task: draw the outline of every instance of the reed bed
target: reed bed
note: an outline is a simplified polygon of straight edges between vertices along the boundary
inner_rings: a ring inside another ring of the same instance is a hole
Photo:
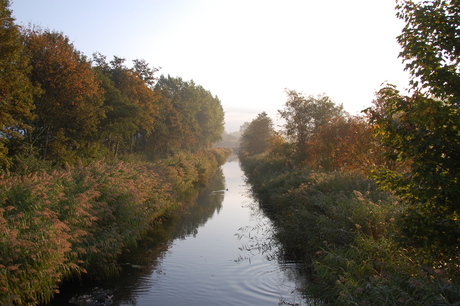
[[[230,153],[227,149],[214,149],[191,154],[182,153],[169,159],[156,162],[99,162],[46,172],[37,172],[25,175],[3,175],[0,179],[0,305],[32,305],[49,302],[59,289],[59,284],[68,279],[85,275],[91,278],[102,278],[118,273],[119,267],[117,260],[122,252],[136,245],[137,241],[146,233],[152,222],[172,209],[179,207],[196,194],[198,187],[204,185]]]

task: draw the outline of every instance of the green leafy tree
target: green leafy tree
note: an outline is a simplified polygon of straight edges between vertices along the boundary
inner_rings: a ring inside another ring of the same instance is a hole
[[[154,131],[155,118],[159,110],[159,96],[154,89],[154,73],[158,70],[150,68],[144,60],[134,60],[134,68],[129,68],[124,65],[125,59],[116,57],[110,63],[110,72],[111,78],[114,83],[116,88],[125,96],[129,99],[130,103],[140,108],[141,110],[138,123],[139,129],[133,136],[131,142],[132,150],[145,151],[147,138]]]
[[[264,112],[262,112],[245,128],[241,137],[239,151],[239,156],[244,159],[245,157],[254,155],[259,154],[265,152],[269,148],[271,139],[274,135],[273,123],[271,118]]]
[[[188,150],[192,151],[201,149],[210,148],[212,144],[220,140],[224,127],[224,114],[220,100],[202,87],[197,85],[192,81],[187,82],[179,78],[161,76],[154,88],[160,96],[160,108],[156,123],[154,132],[148,138],[150,150],[159,154],[169,154],[179,150]]]
[[[149,139],[150,150],[156,154],[164,155],[168,155],[185,148],[196,146],[196,138],[192,132],[195,119],[193,115],[196,109],[189,99],[187,102],[184,91],[187,91],[188,84],[179,78],[174,78],[170,76],[165,77],[161,75],[155,87],[160,96],[160,110],[157,119],[154,132]]]
[[[98,127],[101,120],[104,116],[103,101],[103,93],[95,74],[92,69],[90,63],[83,54],[76,50],[67,37],[60,33],[47,30],[35,29],[29,29],[24,32],[27,51],[31,60],[32,69],[31,76],[31,81],[42,89],[43,93],[34,99],[36,117],[31,123],[33,130],[28,136],[31,144],[39,150],[43,159],[48,159],[60,162],[74,162],[77,158],[92,157],[99,154],[98,137]]]
[[[296,147],[296,152],[300,161],[304,161],[307,156],[307,142],[312,137],[319,127],[323,125],[332,119],[343,115],[343,109],[342,105],[337,105],[327,96],[321,95],[317,97],[311,96],[305,97],[299,93],[293,90],[286,90],[288,97],[283,110],[278,111],[279,115],[285,120],[285,132],[289,139],[295,143]]]
[[[459,108],[440,100],[431,99],[421,94],[416,94],[411,97],[402,96],[394,86],[386,86],[379,91],[378,97],[381,104],[378,111],[371,109],[367,109],[376,134],[386,149],[388,158],[401,162],[410,162],[410,167],[405,171],[394,171],[386,167],[376,171],[378,181],[380,185],[397,193],[409,206],[402,221],[402,230],[409,242],[426,247],[433,255],[445,261],[447,257],[454,265],[460,262],[458,250],[460,238],[460,208],[458,204],[460,181],[460,131],[459,127],[460,117]]]
[[[240,126],[239,131],[239,132],[241,136],[248,127],[250,123],[249,122],[245,122]]]
[[[33,102],[33,94],[38,91],[33,87],[28,77],[30,70],[29,60],[25,54],[20,31],[18,27],[14,24],[14,20],[11,15],[10,4],[9,0],[0,0],[0,107],[0,169],[9,167],[11,162],[11,155],[20,153],[12,148],[13,144],[17,144],[18,140],[22,139],[25,129],[31,129],[26,123],[32,118]]]
[[[141,110],[139,107],[131,103],[129,99],[118,90],[109,76],[101,72],[98,77],[105,92],[104,97],[104,105],[106,108],[106,116],[101,122],[99,129],[104,145],[116,156],[120,153],[129,152],[132,148],[131,141],[136,132],[139,130],[139,125]]]
[[[460,3],[456,0],[443,0],[414,2],[406,0],[398,3],[397,14],[406,24],[398,40],[403,49],[400,55],[413,78],[412,83],[415,92],[412,97],[398,98],[393,94],[387,94],[387,118],[380,118],[382,130],[388,134],[387,139],[393,151],[393,156],[404,159],[412,159],[411,171],[402,179],[398,176],[389,180],[411,204],[405,220],[405,231],[408,237],[422,245],[426,245],[436,254],[442,254],[443,260],[459,262],[458,250],[460,238],[460,209],[458,205],[460,182],[460,134],[459,129],[460,113]]]
[[[134,137],[140,129],[140,125],[142,118],[142,108],[129,99],[117,86],[114,80],[114,74],[121,73],[106,63],[106,57],[100,54],[93,54],[93,67],[104,91],[104,106],[106,113],[106,117],[100,122],[99,130],[103,143],[115,156],[122,153],[132,152],[134,146]],[[121,67],[116,68],[121,70]]]
[[[148,152],[153,156],[168,156],[178,151],[182,146],[183,136],[182,138],[183,128],[181,120],[181,115],[174,106],[170,99],[164,96],[161,96],[160,101],[161,108],[156,117],[156,121],[153,133],[148,138]]]
[[[224,129],[224,113],[221,102],[217,96],[213,96],[211,92],[205,89],[201,86],[197,86],[196,89],[200,103],[200,108],[196,115],[200,131],[200,134],[198,140],[200,148],[210,148],[212,145],[220,140]]]
[[[153,88],[156,82],[157,78],[155,77],[155,73],[159,71],[159,69],[150,67],[148,63],[145,60],[141,59],[136,59],[134,60],[133,61],[134,71],[135,71],[139,78],[143,80],[145,84],[151,88]]]
[[[401,35],[397,37],[402,49],[400,57],[406,62],[406,69],[413,75],[412,84],[416,89],[420,87],[427,90],[436,97],[444,100],[459,99],[460,95],[460,77],[459,73],[460,65],[460,4],[458,0],[412,1],[405,0],[398,3],[397,8],[397,16],[406,23]]]

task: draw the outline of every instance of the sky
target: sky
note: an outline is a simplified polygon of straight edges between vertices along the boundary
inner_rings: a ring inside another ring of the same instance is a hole
[[[219,98],[225,111],[225,128],[227,132],[238,131],[243,122],[250,122],[260,113],[264,111],[277,123],[277,113],[287,100],[286,89],[295,90],[307,96],[325,94],[338,104],[343,104],[345,110],[353,115],[372,105],[375,92],[386,82],[397,85],[402,91],[408,87],[409,75],[404,69],[404,65],[398,56],[400,48],[396,40],[404,25],[395,15],[395,0],[387,0],[171,0],[13,0],[11,7],[16,23],[22,26],[34,25],[64,33],[79,51],[91,58],[94,52],[99,52],[111,60],[114,55],[126,59],[128,65],[135,59],[144,59],[153,67],[161,68],[157,73],[194,81]]]

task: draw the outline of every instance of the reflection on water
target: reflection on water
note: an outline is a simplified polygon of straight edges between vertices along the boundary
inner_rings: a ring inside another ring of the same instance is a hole
[[[307,305],[295,288],[302,286],[298,268],[295,263],[279,262],[278,243],[272,239],[272,226],[269,220],[260,212],[249,194],[243,179],[243,174],[236,160],[227,163],[216,174],[197,198],[195,205],[178,213],[172,218],[156,225],[145,240],[140,243],[139,248],[123,256],[123,270],[120,276],[104,282],[88,284],[61,296],[54,305],[68,305],[69,296],[81,295],[97,287],[113,291],[113,305],[298,305]]]

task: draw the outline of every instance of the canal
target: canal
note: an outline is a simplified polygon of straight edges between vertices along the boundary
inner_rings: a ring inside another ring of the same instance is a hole
[[[64,288],[63,293],[58,295],[53,305],[67,305],[84,304],[82,297],[88,297],[102,291],[112,297],[107,304],[116,305],[165,305],[169,306],[182,305],[307,305],[300,292],[303,285],[303,279],[297,263],[281,260],[279,247],[273,237],[271,223],[258,208],[244,180],[244,175],[237,160],[229,160],[221,168],[198,197],[194,205],[182,211],[170,221],[159,224],[137,250],[123,256],[123,270],[120,276],[106,281],[83,285],[78,288]]]

